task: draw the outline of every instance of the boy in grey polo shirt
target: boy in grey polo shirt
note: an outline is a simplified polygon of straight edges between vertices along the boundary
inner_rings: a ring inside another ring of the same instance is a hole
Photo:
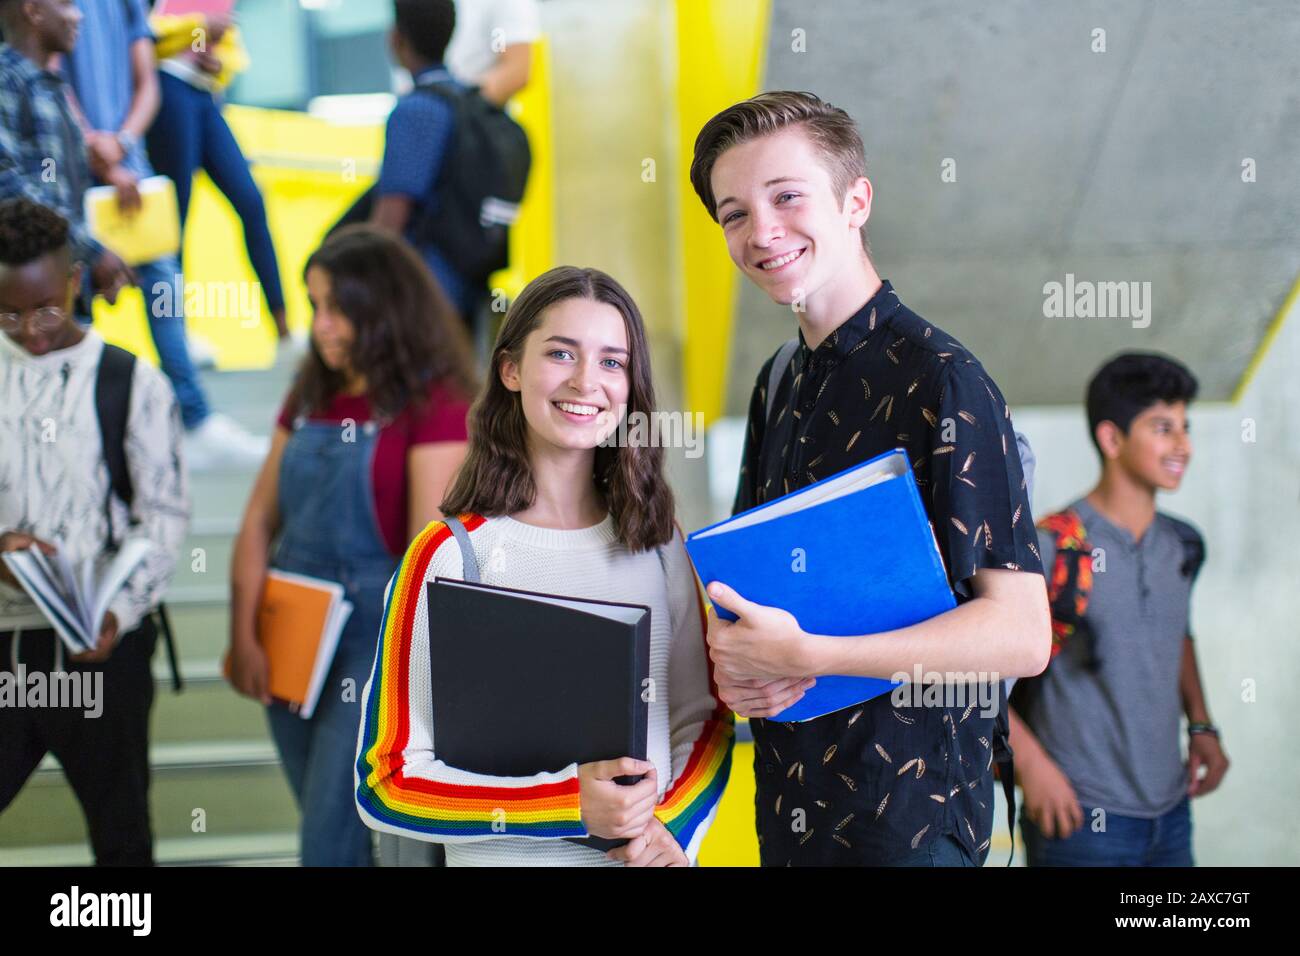
[[[1092,438],[1102,458],[1102,478],[1092,491],[1040,524],[1040,546],[1053,600],[1054,657],[1043,675],[1018,684],[1012,699],[1012,744],[1024,796],[1021,823],[1029,865],[1192,866],[1189,799],[1216,789],[1229,765],[1204,700],[1189,624],[1191,590],[1205,550],[1200,535],[1191,525],[1156,510],[1156,490],[1177,490],[1191,455],[1186,408],[1197,392],[1197,381],[1181,363],[1152,353],[1124,353],[1104,365],[1088,384],[1087,411]],[[1188,761],[1184,764],[1180,744],[1180,721],[1188,719]],[[1083,563],[1074,580],[1067,572],[1071,563]],[[1074,597],[1087,597],[1081,619]]]

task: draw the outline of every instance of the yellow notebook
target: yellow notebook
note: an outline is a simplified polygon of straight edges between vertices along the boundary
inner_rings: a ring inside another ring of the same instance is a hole
[[[177,255],[180,249],[180,229],[177,198],[174,184],[168,177],[159,175],[140,180],[138,187],[142,204],[140,209],[130,214],[123,213],[118,206],[116,189],[111,186],[99,186],[88,189],[84,197],[85,219],[91,235],[131,266],[151,262],[166,256]]]

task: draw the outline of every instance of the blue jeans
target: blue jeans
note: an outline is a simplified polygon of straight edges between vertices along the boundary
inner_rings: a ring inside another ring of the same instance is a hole
[[[191,429],[202,423],[211,413],[189,353],[184,320],[184,286],[179,263],[174,256],[162,259],[136,267],[145,303],[151,333],[162,369],[172,384],[176,394],[185,428]]]
[[[369,421],[356,431],[355,441],[342,441],[337,422],[311,422],[299,417],[282,454],[278,485],[281,532],[270,566],[340,584],[354,608],[345,627],[314,714],[307,720],[275,704],[268,708],[268,720],[284,768],[302,812],[301,859],[304,866],[371,865],[371,833],[356,810],[354,777],[363,691],[375,659],[379,629],[383,617],[385,588],[399,561],[387,551],[377,522],[371,473],[379,427]]]
[[[179,404],[183,423],[186,429],[192,429],[202,423],[210,414],[208,403],[189,353],[184,320],[184,287],[177,258],[171,256],[135,267],[144,299],[146,316],[162,370],[171,382]],[[83,275],[82,297],[78,304],[76,319],[82,326],[89,326],[93,320],[88,308],[94,293],[88,268]]]
[[[276,704],[267,708],[268,724],[285,772],[302,813],[300,833],[301,865],[306,866],[368,866],[373,864],[371,834],[360,819],[355,804],[353,778],[362,693],[374,660],[374,619],[366,613],[348,622],[312,719],[305,719]],[[344,680],[353,680],[348,694]]]
[[[171,75],[159,72],[161,100],[159,112],[146,137],[150,161],[158,173],[169,176],[175,182],[182,228],[186,221],[194,174],[201,167],[231,204],[242,222],[248,256],[271,312],[282,310],[285,305],[276,254],[270,232],[263,198],[250,172],[248,163],[211,93],[198,89]]]
[[[886,862],[881,865],[896,867],[977,867],[983,865],[971,858],[955,836],[945,834],[937,837],[928,844],[900,858]]]
[[[1084,824],[1064,839],[1048,838],[1022,813],[1021,826],[1028,866],[1105,866],[1190,867],[1194,865],[1191,842],[1192,829],[1189,798],[1185,797],[1178,805],[1160,817],[1145,819],[1105,813],[1105,830],[1099,832],[1092,830],[1095,808],[1083,806]]]

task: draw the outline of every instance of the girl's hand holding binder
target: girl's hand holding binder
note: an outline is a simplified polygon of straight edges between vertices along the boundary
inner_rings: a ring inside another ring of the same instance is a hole
[[[675,838],[657,817],[652,818],[640,836],[634,838],[626,845],[612,849],[606,854],[610,859],[623,862],[630,867],[689,866],[690,862]]]
[[[628,757],[580,764],[577,769],[579,781],[581,820],[590,835],[608,839],[620,839],[640,836],[652,819],[658,796],[656,771],[653,763]],[[616,782],[616,777],[645,775],[637,784],[623,785]]]

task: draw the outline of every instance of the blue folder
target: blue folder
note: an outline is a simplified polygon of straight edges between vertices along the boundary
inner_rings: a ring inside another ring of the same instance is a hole
[[[905,451],[896,449],[795,492],[688,535],[686,546],[702,582],[722,581],[749,601],[790,611],[807,633],[837,636],[872,634],[912,625],[954,608],[956,602]],[[891,691],[897,684],[885,679],[844,676],[819,676],[815,686],[793,705],[769,719],[801,722],[854,705]],[[720,619],[735,620],[735,614],[715,604]]]

